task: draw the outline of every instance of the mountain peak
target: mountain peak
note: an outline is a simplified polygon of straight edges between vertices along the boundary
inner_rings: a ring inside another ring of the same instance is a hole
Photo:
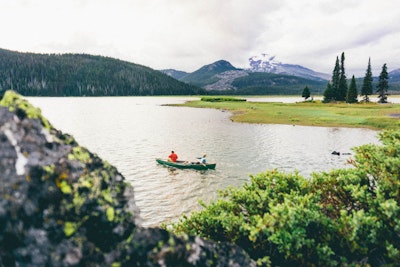
[[[181,79],[181,81],[192,84],[197,86],[202,87],[208,84],[213,83],[220,79],[221,78],[219,78],[215,76],[228,71],[234,71],[238,70],[238,69],[231,65],[232,64],[225,60],[219,60],[215,62],[204,66],[194,72],[187,75]]]
[[[173,69],[162,69],[164,70],[159,70],[163,73],[174,78],[175,79],[179,80],[183,78],[185,76],[189,74],[186,72]]]
[[[219,60],[215,62],[208,65],[203,66],[200,70],[204,69],[205,70],[213,71],[217,71],[224,70],[222,71],[232,70],[236,70],[236,68],[229,62],[225,60]]]
[[[275,60],[275,55],[273,56],[270,55],[265,53],[262,53],[262,54],[255,56],[249,58],[249,60],[250,70],[256,72],[273,72],[281,63]]]

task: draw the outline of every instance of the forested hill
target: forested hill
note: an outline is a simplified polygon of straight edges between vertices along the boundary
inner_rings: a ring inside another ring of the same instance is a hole
[[[11,88],[24,96],[116,96],[163,95],[190,95],[205,94],[204,90],[195,86],[189,85],[174,79],[167,75],[147,67],[107,57],[82,54],[45,54],[23,53],[0,49],[0,93]]]

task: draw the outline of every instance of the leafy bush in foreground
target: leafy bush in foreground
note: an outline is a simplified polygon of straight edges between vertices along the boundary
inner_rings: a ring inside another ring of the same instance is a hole
[[[241,188],[231,188],[220,192],[220,196],[215,202],[208,205],[201,203],[206,209],[184,217],[171,228],[177,233],[188,233],[219,241],[231,241],[244,248],[259,265],[272,266],[399,266],[400,260],[400,132],[388,131],[379,134],[383,145],[365,145],[354,149],[355,157],[348,162],[355,168],[334,170],[330,172],[314,173],[308,180],[296,173],[286,174],[274,170],[252,176],[250,181]]]

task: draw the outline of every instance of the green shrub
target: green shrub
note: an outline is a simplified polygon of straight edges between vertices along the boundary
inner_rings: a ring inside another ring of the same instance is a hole
[[[253,259],[264,266],[398,266],[400,262],[400,132],[388,131],[380,134],[382,145],[365,145],[354,149],[355,153],[354,159],[348,161],[355,167],[313,174],[307,179],[296,173],[292,174],[282,173],[274,170],[252,176],[250,181],[241,188],[230,188],[219,193],[219,198],[211,204],[202,203],[205,209],[183,217],[178,223],[171,225],[175,233],[188,233],[219,241],[228,241],[233,242],[245,249]]]
[[[242,98],[228,97],[203,97],[202,96],[201,101],[212,102],[234,102],[241,101],[245,101],[247,100]]]

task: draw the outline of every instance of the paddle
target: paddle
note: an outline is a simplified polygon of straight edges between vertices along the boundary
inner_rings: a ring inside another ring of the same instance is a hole
[[[202,157],[195,157],[200,160],[199,163],[206,167],[206,164],[202,161],[206,159],[203,159],[206,157],[204,156]]]

